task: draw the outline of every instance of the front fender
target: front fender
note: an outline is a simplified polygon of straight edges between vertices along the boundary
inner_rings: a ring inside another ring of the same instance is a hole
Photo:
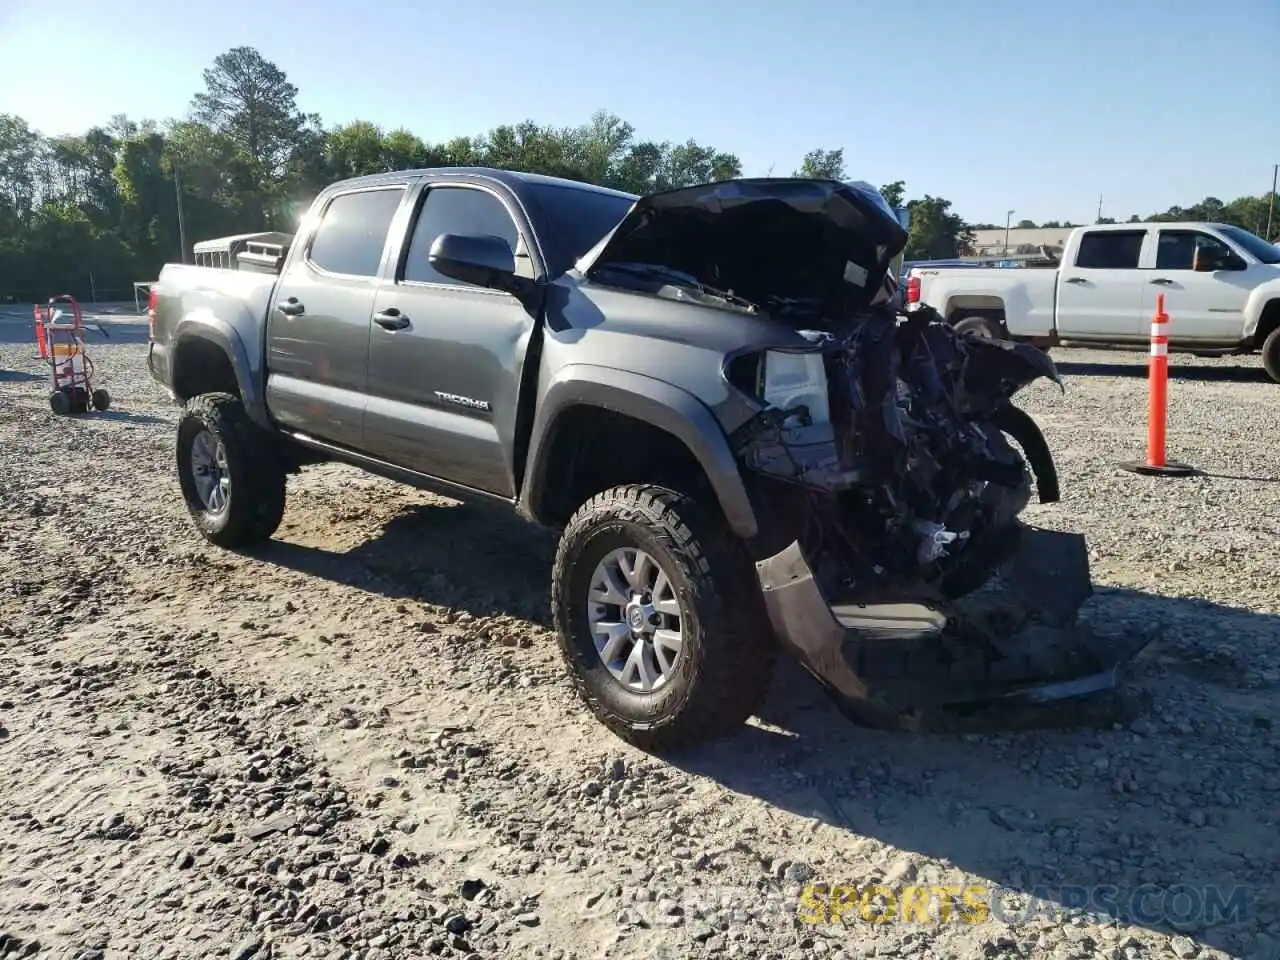
[[[675,436],[692,453],[708,478],[731,529],[739,538],[748,539],[758,534],[758,523],[724,431],[710,410],[693,395],[665,381],[627,371],[589,364],[571,364],[560,369],[543,393],[532,429],[528,458],[530,466],[520,498],[521,511],[535,520],[533,505],[540,503],[549,470],[550,439],[558,417],[573,406],[595,406],[642,420]]]
[[[184,373],[183,363],[191,363],[194,355],[183,350],[183,344],[198,339],[211,343],[221,349],[230,362],[244,407],[252,420],[266,429],[271,428],[262,391],[256,369],[244,340],[233,325],[211,313],[202,315],[189,315],[180,320],[175,329],[171,377],[171,384],[179,384]]]
[[[1274,301],[1280,301],[1280,281],[1271,281],[1254,288],[1251,292],[1246,303],[1244,311],[1244,320],[1243,339],[1247,340],[1255,337],[1263,314],[1268,304]]]

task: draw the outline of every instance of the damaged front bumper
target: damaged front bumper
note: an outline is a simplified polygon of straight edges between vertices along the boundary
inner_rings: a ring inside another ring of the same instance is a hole
[[[821,682],[847,716],[864,725],[882,729],[933,732],[961,728],[965,718],[990,707],[1036,708],[1055,702],[1105,693],[1115,688],[1118,668],[1138,654],[1150,638],[1104,639],[1079,621],[1079,608],[1093,594],[1084,537],[1017,524],[1015,547],[984,588],[952,602],[921,586],[892,591],[880,586],[874,596],[826,597],[798,541],[755,565],[772,626],[780,642]]]

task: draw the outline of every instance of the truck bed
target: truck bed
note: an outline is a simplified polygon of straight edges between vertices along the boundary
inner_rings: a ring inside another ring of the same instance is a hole
[[[920,299],[951,319],[960,319],[969,314],[1003,308],[1007,327],[1012,336],[1020,338],[1048,337],[1054,335],[1058,276],[1059,270],[1047,268],[1016,268],[928,269],[914,269],[911,275],[921,278]]]
[[[241,357],[246,365],[261,354],[261,349],[245,349],[254,345],[237,342],[240,337],[251,335],[262,343],[267,313],[277,279],[276,275],[232,269],[168,263],[162,270],[155,286],[156,296],[151,349],[149,362],[155,376],[163,384],[172,389],[171,345],[188,318],[199,318],[213,330],[228,339],[222,345],[230,350],[232,358]]]

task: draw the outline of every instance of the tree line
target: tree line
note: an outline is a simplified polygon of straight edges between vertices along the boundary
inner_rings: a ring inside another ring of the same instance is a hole
[[[603,110],[575,127],[553,127],[530,120],[431,144],[406,129],[384,130],[365,120],[327,127],[319,116],[299,111],[296,89],[283,70],[250,47],[237,47],[219,56],[203,74],[204,89],[194,94],[187,117],[162,124],[121,114],[79,136],[45,136],[15,115],[0,115],[0,300],[37,302],[57,292],[101,300],[130,298],[134,281],[153,279],[165,262],[182,259],[198,241],[228,234],[273,229],[291,232],[317,192],[332,181],[354,176],[417,167],[478,165],[541,173],[594,183],[640,194],[743,176],[738,155],[691,139],[679,144],[640,139],[631,124]],[[968,238],[968,227],[945,199],[926,196],[909,202],[913,213],[911,248],[923,256],[952,256]],[[843,150],[812,150],[793,175],[846,178]],[[902,181],[882,188],[893,205],[905,203]]]
[[[17,116],[0,114],[0,300],[38,302],[58,292],[96,300],[131,299],[133,281],[153,279],[166,261],[189,260],[193,243],[228,234],[274,229],[291,232],[318,191],[335,180],[372,173],[432,166],[481,165],[559,176],[642,194],[744,175],[737,155],[690,139],[680,144],[640,139],[631,124],[603,110],[578,127],[553,127],[530,120],[432,144],[405,129],[384,130],[364,120],[333,126],[297,108],[297,89],[282,70],[251,47],[236,47],[219,56],[203,74],[204,89],[195,94],[186,117],[161,124],[120,114],[78,136],[45,136]],[[971,242],[973,227],[952,211],[950,201],[927,194],[907,200],[903,181],[880,187],[890,205],[909,207],[912,219],[907,258],[955,257]],[[848,178],[843,149],[810,150],[793,176]]]
[[[1268,193],[1258,196],[1247,196],[1224,202],[1218,198],[1210,196],[1188,207],[1175,205],[1162,212],[1141,216],[1132,213],[1123,223],[1161,222],[1206,222],[1231,224],[1254,233],[1273,242],[1280,238],[1280,209],[1271,209],[1276,200],[1273,194]],[[1063,221],[1051,220],[1038,224],[1031,220],[1023,219],[1012,225],[1015,229],[1035,229],[1068,228],[1086,225]],[[1004,229],[1004,224],[981,223],[972,225],[973,230]],[[1109,217],[1099,217],[1094,222],[1100,224],[1114,224],[1122,221]],[[1271,236],[1266,235],[1270,212]]]

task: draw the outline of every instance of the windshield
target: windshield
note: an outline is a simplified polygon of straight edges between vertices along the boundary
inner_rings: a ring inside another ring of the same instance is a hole
[[[1262,263],[1271,264],[1280,264],[1280,248],[1247,231],[1234,226],[1220,226],[1219,231]]]
[[[558,259],[557,270],[565,269],[585,254],[624,218],[634,202],[633,198],[600,191],[585,185],[581,188],[534,182],[529,188],[545,218],[545,227],[553,236]]]

